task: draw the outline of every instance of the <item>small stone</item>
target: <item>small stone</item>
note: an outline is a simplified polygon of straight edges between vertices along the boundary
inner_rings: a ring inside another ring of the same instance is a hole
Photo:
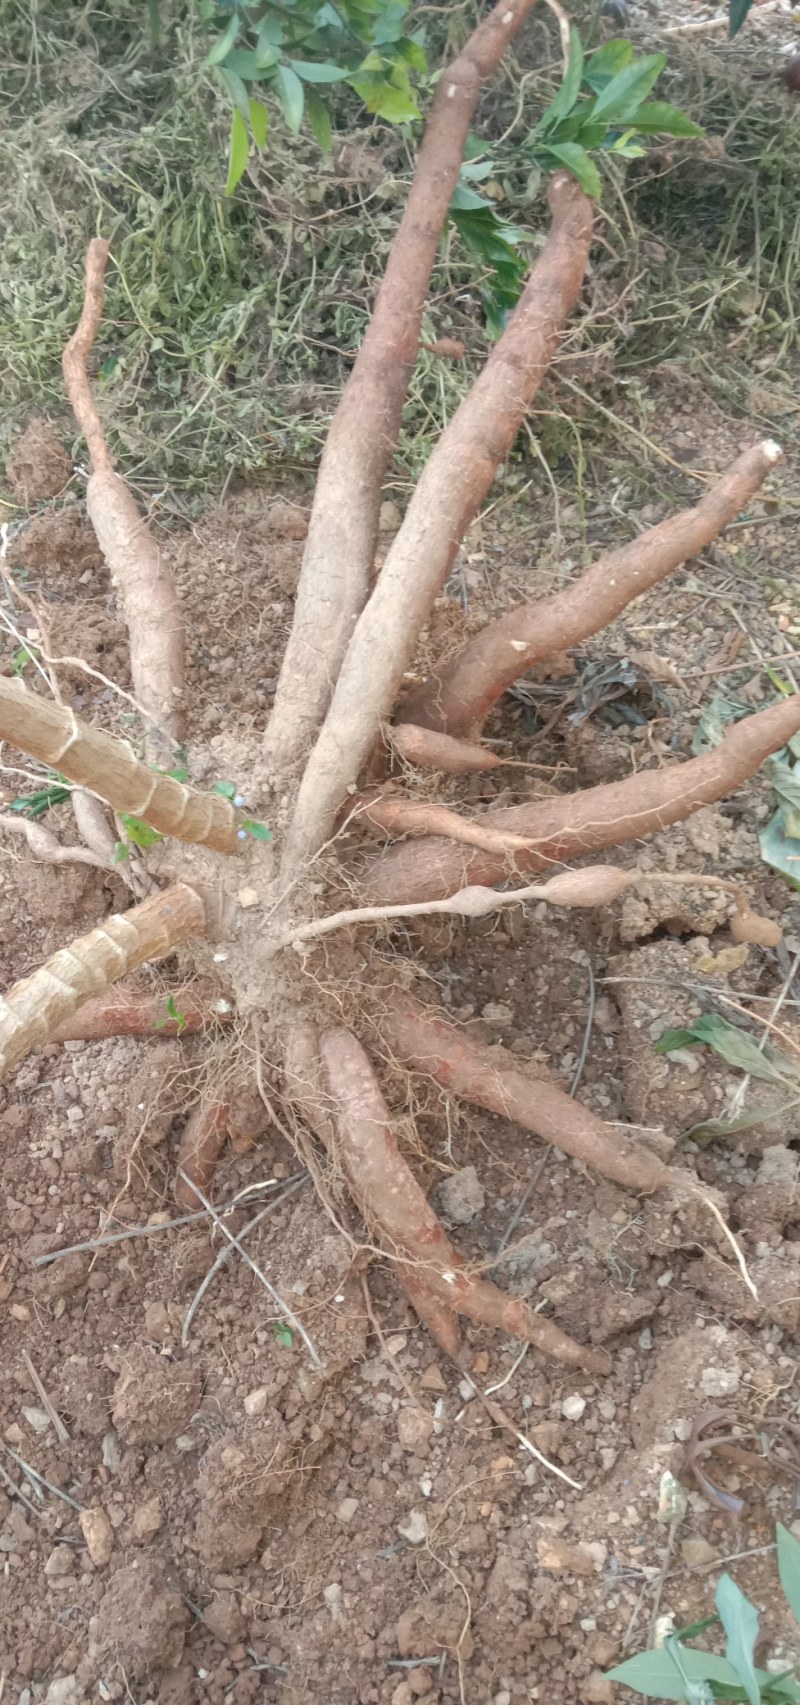
[[[385,1349],[390,1358],[396,1357],[405,1350],[407,1343],[407,1338],[405,1333],[398,1333],[391,1336],[386,1340]]]
[[[71,1548],[65,1545],[57,1545],[51,1552],[44,1565],[44,1575],[50,1579],[58,1579],[74,1573],[74,1556]]]
[[[331,1583],[323,1589],[323,1597],[329,1609],[333,1621],[338,1624],[344,1620],[342,1604],[342,1588],[341,1583]]]
[[[380,532],[394,532],[400,527],[402,520],[402,514],[397,504],[387,499],[380,504],[378,527]]]
[[[83,1705],[86,1695],[74,1675],[55,1679],[50,1683],[45,1698],[45,1705]]]
[[[102,1443],[102,1460],[103,1466],[113,1473],[118,1473],[120,1468],[121,1460],[118,1437],[115,1431],[111,1430],[104,1435]]]
[[[168,1336],[170,1327],[168,1310],[162,1301],[154,1301],[147,1304],[145,1311],[145,1333],[148,1338],[161,1341]]]
[[[223,1591],[218,1593],[208,1606],[203,1610],[203,1622],[213,1635],[224,1644],[234,1645],[245,1636],[247,1625],[235,1594],[229,1591]]]
[[[480,1351],[473,1357],[472,1367],[472,1371],[479,1375],[483,1375],[487,1373],[489,1368],[489,1357],[487,1351]]]
[[[412,1694],[416,1697],[424,1696],[433,1690],[433,1682],[428,1668],[421,1666],[410,1671],[408,1677],[408,1684]]]
[[[581,1577],[587,1577],[596,1573],[602,1565],[595,1553],[595,1548],[583,1543],[572,1544],[557,1535],[548,1535],[537,1540],[537,1560],[541,1569],[554,1573],[568,1573]]]
[[[107,1515],[104,1509],[100,1506],[81,1511],[79,1520],[90,1558],[96,1568],[105,1567],[110,1560],[113,1548],[113,1532]]]
[[[577,1421],[581,1419],[587,1407],[586,1399],[578,1394],[572,1394],[565,1399],[561,1406],[561,1413],[564,1418],[571,1421]]]
[[[581,1685],[580,1698],[589,1705],[611,1705],[615,1697],[614,1684],[607,1679],[600,1670],[593,1670]]]
[[[420,1380],[421,1388],[432,1391],[441,1392],[446,1391],[446,1383],[443,1374],[437,1364],[431,1363],[424,1371]]]
[[[426,1450],[432,1434],[434,1424],[432,1416],[417,1409],[407,1408],[400,1411],[397,1422],[397,1432],[398,1440],[403,1449],[413,1454],[423,1454]]]
[[[455,1225],[468,1224],[482,1213],[485,1203],[485,1193],[474,1166],[467,1166],[444,1179],[436,1191],[437,1202],[444,1219]]]
[[[253,1390],[245,1396],[243,1405],[246,1416],[251,1419],[263,1415],[267,1406],[268,1394],[265,1386]]]
[[[258,907],[261,903],[261,897],[256,890],[250,887],[243,887],[238,892],[237,896],[239,905],[244,909],[250,909]]]
[[[22,1406],[22,1415],[34,1432],[40,1435],[46,1432],[51,1424],[50,1418],[46,1411],[30,1406]]]
[[[404,1520],[397,1525],[397,1531],[413,1545],[423,1544],[427,1538],[428,1527],[426,1513],[413,1509]]]
[[[408,1680],[402,1680],[394,1690],[391,1696],[391,1705],[414,1705],[414,1700],[415,1696]]]
[[[335,1512],[336,1518],[342,1525],[347,1526],[353,1519],[359,1506],[359,1500],[353,1497],[349,1497],[342,1500],[337,1507]]]
[[[513,1023],[513,1010],[507,1003],[499,1002],[490,1002],[485,1004],[481,1011],[481,1017],[488,1022],[504,1025]]]
[[[131,1526],[132,1538],[136,1544],[142,1545],[148,1542],[160,1529],[162,1522],[162,1511],[161,1502],[159,1496],[153,1496],[144,1503],[138,1506],[134,1512]]]
[[[700,1536],[690,1536],[681,1542],[681,1552],[684,1562],[688,1567],[701,1569],[711,1567],[718,1559],[719,1553],[713,1546]]]
[[[511,1693],[506,1689],[502,1689],[495,1694],[493,1700],[493,1705],[511,1705]]]
[[[703,1372],[700,1379],[701,1390],[706,1397],[729,1397],[738,1390],[741,1379],[741,1367],[736,1363],[727,1367],[715,1366],[707,1367]]]

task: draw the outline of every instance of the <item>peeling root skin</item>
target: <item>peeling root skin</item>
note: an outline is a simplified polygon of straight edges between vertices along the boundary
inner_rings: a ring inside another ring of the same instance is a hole
[[[520,1336],[559,1363],[599,1374],[608,1373],[611,1362],[605,1353],[585,1348],[562,1332],[555,1324],[534,1312],[524,1301],[506,1295],[491,1283],[469,1273],[399,1151],[391,1126],[391,1119],[367,1054],[350,1031],[337,1028],[324,1033],[319,1044],[336,1134],[336,1153],[367,1222],[378,1226],[388,1254],[397,1257],[400,1280],[406,1262],[422,1281],[423,1292],[416,1291],[425,1309],[435,1296],[450,1314],[461,1313],[474,1321]]]
[[[783,456],[780,447],[768,439],[745,451],[695,506],[653,527],[627,545],[602,556],[578,580],[551,599],[517,605],[482,630],[453,661],[423,685],[411,691],[402,707],[401,718],[456,735],[479,732],[490,710],[507,688],[533,665],[583,641],[605,627],[634,600],[709,545],[752,498]],[[395,733],[396,742],[401,734],[402,723]]]
[[[609,847],[619,846],[654,833],[733,792],[800,729],[800,694],[796,694],[733,725],[715,751],[665,768],[639,772],[620,781],[570,794],[488,813],[481,821],[487,828],[523,836],[532,842],[530,849],[499,857],[480,851],[470,853],[439,837],[395,847],[363,863],[358,889],[366,904],[417,903],[452,895],[465,885],[491,885],[518,874],[546,869]]]
[[[387,1017],[382,1022],[395,1053],[406,1066],[425,1075],[464,1099],[515,1122],[630,1191],[649,1193],[667,1186],[674,1179],[671,1170],[646,1149],[638,1148],[558,1087],[547,1072],[523,1071],[514,1057],[501,1047],[487,1048],[472,1042],[466,1034],[410,996],[399,992],[387,996]]]

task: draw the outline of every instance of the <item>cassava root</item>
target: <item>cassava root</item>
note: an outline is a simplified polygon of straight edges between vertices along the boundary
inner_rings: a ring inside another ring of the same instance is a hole
[[[432,1299],[444,1307],[446,1321],[456,1313],[523,1338],[557,1361],[595,1373],[607,1372],[609,1364],[606,1354],[581,1346],[519,1299],[506,1296],[492,1284],[471,1274],[449,1239],[400,1152],[392,1128],[392,1121],[367,1054],[352,1033],[338,1026],[317,1038],[308,1026],[301,1036],[292,1037],[287,1058],[287,1088],[306,1103],[319,1097],[319,1074],[314,1069],[315,1052],[321,1065],[325,1094],[316,1123],[332,1144],[332,1160],[342,1168],[368,1226],[375,1227],[403,1283],[406,1265],[415,1276],[409,1296],[424,1314]]]
[[[152,759],[166,758],[185,735],[185,632],[182,612],[172,577],[125,481],[115,472],[88,378],[87,366],[103,313],[105,272],[110,244],[101,238],[93,238],[87,247],[83,311],[77,329],[65,347],[62,362],[66,390],[77,422],[85,437],[93,465],[86,492],[87,512],[119,597],[128,632],[134,695],[148,718],[144,738]]]
[[[505,880],[512,874],[540,870],[655,833],[673,823],[683,821],[702,806],[723,798],[756,772],[766,757],[780,749],[800,728],[800,693],[743,719],[727,731],[720,745],[710,753],[661,769],[639,772],[621,781],[490,812],[479,820],[489,829],[523,836],[532,842],[530,849],[500,856],[480,851],[469,852],[440,837],[395,846],[361,861],[359,888],[368,904],[376,906],[427,901],[454,894],[464,885],[488,885]]]
[[[367,329],[330,427],[318,474],[293,620],[265,742],[266,759],[281,773],[307,750],[326,713],[343,658],[368,595],[377,540],[381,489],[397,443],[406,391],[417,356],[422,316],[441,231],[459,174],[466,140],[482,82],[491,76],[536,0],[500,0],[471,34],[455,60],[442,71],[419,151],[405,211],[395,236]]]
[[[459,542],[485,496],[552,359],[561,331],[577,300],[587,264],[593,228],[593,205],[570,175],[558,172],[549,183],[551,229],[515,310],[473,386],[442,433],[419,480],[371,596],[356,625],[343,658],[327,715],[304,771],[285,848],[285,870],[296,870],[327,841],[349,787],[355,782],[392,710],[432,602],[444,583]]]

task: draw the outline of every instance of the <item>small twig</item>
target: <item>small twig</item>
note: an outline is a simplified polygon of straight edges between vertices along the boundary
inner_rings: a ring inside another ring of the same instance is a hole
[[[596,983],[592,964],[590,960],[587,965],[589,986],[589,1000],[586,1024],[581,1050],[570,1085],[569,1092],[570,1096],[574,1097],[580,1084],[585,1066],[593,1027],[596,1003]]]
[[[65,1502],[77,1512],[82,1513],[86,1508],[49,1480],[20,1456],[10,1447],[4,1444],[3,1449],[31,1479],[47,1489],[51,1494]]]
[[[568,73],[570,60],[570,18],[558,0],[546,0],[547,5],[557,19],[561,43],[564,75]]]
[[[700,1198],[710,1211],[718,1223],[725,1237],[733,1249],[743,1281],[755,1300],[758,1301],[758,1291],[748,1271],[743,1251],[720,1211],[711,1198],[700,1191]]]
[[[34,1258],[31,1264],[35,1267],[39,1267],[73,1254],[94,1251],[100,1248],[120,1243],[133,1238],[145,1237],[207,1219],[206,1211],[198,1211],[165,1221],[136,1227],[130,1227],[118,1232],[103,1234],[94,1239],[46,1253]],[[229,1201],[219,1206],[218,1213],[224,1214],[241,1204],[245,1197],[261,1190],[277,1187],[283,1180],[271,1179],[257,1184],[252,1184]],[[305,1178],[306,1172],[293,1175],[288,1182],[300,1181]]]
[[[0,1478],[7,1487],[12,1496],[18,1498],[37,1519],[41,1519],[42,1513],[24,1491],[18,1487],[0,1462]],[[8,1451],[8,1446],[3,1447]]]
[[[22,1358],[45,1410],[49,1417],[60,1443],[70,1443],[70,1435],[63,1421],[56,1411],[27,1351],[23,1349]]]
[[[264,1218],[299,1188],[303,1179],[299,1179],[279,1196],[266,1205],[243,1229],[240,1237],[236,1237],[225,1224],[199,1187],[181,1168],[180,1175],[190,1186],[226,1239],[229,1247],[220,1251],[214,1264],[205,1278],[187,1313],[182,1330],[182,1345],[186,1344],[191,1323],[202,1296],[216,1273],[235,1249],[264,1287],[292,1327],[303,1340],[315,1365],[322,1371],[323,1364],[311,1340],[301,1323],[257,1265],[242,1246],[240,1239],[247,1234]]]

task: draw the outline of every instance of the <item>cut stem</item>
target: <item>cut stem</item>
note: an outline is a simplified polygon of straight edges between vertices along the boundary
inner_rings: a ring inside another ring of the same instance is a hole
[[[203,794],[165,774],[157,772],[138,759],[129,745],[84,723],[70,707],[41,698],[15,680],[0,677],[0,737],[74,782],[100,795],[117,813],[136,816],[164,835],[231,854],[242,850],[237,838],[235,813],[229,801],[215,794]]]
[[[0,997],[0,1078],[35,1046],[49,1039],[56,1027],[67,1021],[86,998],[103,994],[108,985],[148,961],[166,956],[182,941],[205,933],[206,921],[203,903],[193,889],[178,883],[124,913],[109,916],[102,925],[54,954],[31,976],[15,984],[6,997]]]

